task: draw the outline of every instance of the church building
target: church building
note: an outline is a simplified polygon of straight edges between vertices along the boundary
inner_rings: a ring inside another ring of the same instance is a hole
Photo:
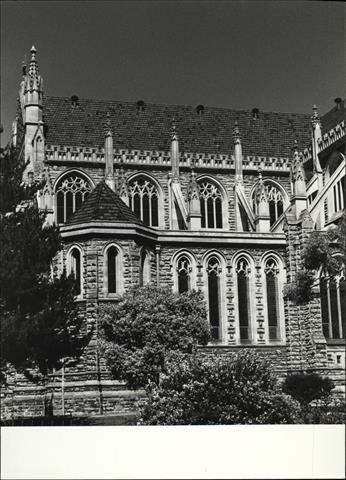
[[[73,272],[79,284],[78,302],[88,324],[98,326],[98,313],[103,305],[114,302],[132,286],[150,284],[172,288],[176,293],[194,289],[202,292],[206,302],[211,335],[210,345],[201,348],[223,352],[252,349],[267,357],[280,376],[295,370],[314,371],[331,377],[337,385],[343,385],[345,369],[345,272],[330,280],[327,272],[317,272],[313,299],[306,305],[299,306],[286,298],[284,287],[294,283],[302,265],[302,254],[306,240],[313,230],[328,230],[342,218],[345,202],[345,101],[338,98],[329,112],[321,117],[316,106],[307,114],[265,112],[259,109],[236,110],[205,105],[187,106],[153,104],[140,100],[131,102],[51,96],[44,93],[42,76],[39,72],[36,49],[32,47],[29,67],[24,66],[16,118],[13,124],[12,141],[28,164],[24,175],[27,183],[44,177],[45,185],[38,195],[39,207],[48,211],[47,222],[59,224],[63,245],[54,265],[54,273]],[[73,413],[98,413],[129,410],[137,393],[129,391],[124,384],[111,379],[95,343],[88,349],[79,366],[51,375],[56,385],[56,410]],[[24,385],[19,376],[13,381],[6,409],[15,403],[17,412],[32,412],[37,401],[36,387]]]

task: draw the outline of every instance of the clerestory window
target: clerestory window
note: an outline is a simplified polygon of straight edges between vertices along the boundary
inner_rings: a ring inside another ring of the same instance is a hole
[[[130,182],[128,187],[129,197],[129,206],[133,211],[146,225],[156,227],[159,225],[159,204],[158,206],[159,198],[158,188],[150,180],[143,178],[137,178]]]
[[[222,211],[222,195],[220,190],[217,186],[210,182],[203,181],[199,183],[199,190],[201,213],[201,224],[202,228],[223,228]]]

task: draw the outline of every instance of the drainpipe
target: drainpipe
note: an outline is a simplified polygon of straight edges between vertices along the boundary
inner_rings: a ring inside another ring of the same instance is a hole
[[[160,253],[161,249],[160,245],[156,245],[155,247],[156,261],[156,282],[158,288],[160,285]]]

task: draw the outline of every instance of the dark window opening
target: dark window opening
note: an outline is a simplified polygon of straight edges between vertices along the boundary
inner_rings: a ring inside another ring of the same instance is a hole
[[[114,247],[110,247],[107,251],[107,271],[108,289],[108,293],[117,293],[116,282],[116,276],[117,264],[116,266],[117,259],[117,255],[118,253],[116,248]]]

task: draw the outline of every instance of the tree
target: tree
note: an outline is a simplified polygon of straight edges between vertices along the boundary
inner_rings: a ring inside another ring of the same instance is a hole
[[[313,296],[312,291],[315,281],[316,272],[321,268],[323,271],[327,272],[330,277],[337,275],[346,264],[346,213],[344,213],[338,224],[326,231],[316,231],[312,232],[303,250],[303,269],[298,272],[296,281],[294,285],[290,285],[286,290],[287,297],[299,305],[309,302]]]
[[[77,360],[90,339],[91,332],[83,332],[82,319],[75,302],[75,283],[73,277],[67,277],[65,273],[59,277],[52,274],[52,261],[61,247],[61,240],[58,228],[54,225],[45,225],[46,213],[39,210],[34,196],[40,185],[39,181],[28,185],[22,182],[23,174],[26,165],[19,158],[16,150],[10,147],[1,150],[0,163],[0,262],[1,366],[2,382],[6,379],[7,364],[10,364],[34,381],[42,381],[47,384],[47,374],[54,368],[60,368],[66,360]]]
[[[131,388],[143,387],[152,382],[158,383],[160,375],[164,368],[166,355],[172,351],[182,351],[190,354],[195,352],[198,344],[206,344],[209,339],[209,328],[205,305],[202,295],[196,292],[190,292],[182,294],[175,294],[168,288],[161,289],[151,286],[135,287],[123,296],[117,304],[106,307],[103,312],[101,322],[104,338],[101,347],[114,377],[126,381]]]
[[[140,409],[140,423],[147,425],[196,425],[237,424],[269,424],[294,423],[299,414],[299,404],[278,391],[276,380],[270,365],[256,354],[248,352],[241,352],[237,354],[208,354],[200,353],[189,356],[175,353],[168,358],[165,370],[161,376],[160,383],[154,386],[148,393],[147,399]]]

